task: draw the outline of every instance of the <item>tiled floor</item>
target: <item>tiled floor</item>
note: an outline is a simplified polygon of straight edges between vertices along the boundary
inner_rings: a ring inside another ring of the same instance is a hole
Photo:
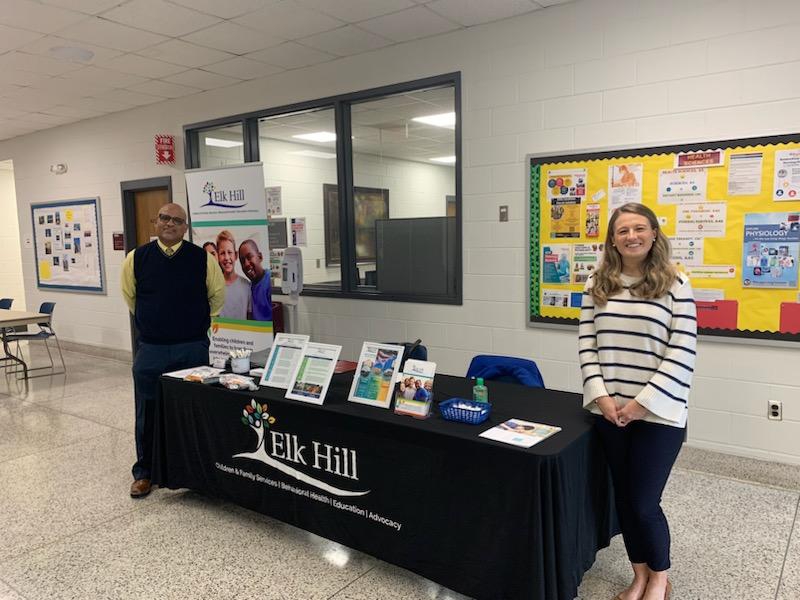
[[[464,599],[461,595],[383,562],[260,515],[186,491],[157,490],[144,500],[129,499],[130,467],[134,458],[132,390],[129,365],[67,352],[68,375],[33,379],[27,388],[0,374],[0,600],[126,598],[281,599],[381,600],[386,599]],[[670,481],[663,501],[672,526],[674,599],[797,600],[800,596],[800,468],[737,458],[685,448]],[[610,599],[621,589],[629,574],[619,536],[600,554],[580,587],[581,600]]]

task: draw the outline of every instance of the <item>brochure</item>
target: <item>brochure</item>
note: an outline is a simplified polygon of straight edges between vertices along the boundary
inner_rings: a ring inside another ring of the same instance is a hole
[[[398,373],[404,350],[403,346],[392,345],[373,342],[364,342],[349,395],[348,400],[389,409],[391,402],[390,390],[393,390],[398,378]]]
[[[304,349],[301,357],[291,378],[285,397],[319,405],[323,404],[334,370],[335,365],[341,350],[341,346],[309,342]]]
[[[519,419],[510,419],[482,433],[479,436],[489,439],[522,447],[528,448],[538,443],[556,433],[562,430],[561,428],[544,424],[526,421]]]
[[[299,335],[283,333],[278,333],[273,341],[259,385],[271,387],[287,388],[299,362],[304,350],[310,339],[308,335]]]
[[[395,406],[394,411],[399,414],[403,414],[425,418],[429,415],[432,398],[433,382],[437,363],[410,359],[405,363],[403,372],[400,376],[395,397]]]

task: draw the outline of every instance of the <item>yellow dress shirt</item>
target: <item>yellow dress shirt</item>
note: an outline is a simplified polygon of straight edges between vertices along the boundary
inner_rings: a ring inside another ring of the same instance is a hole
[[[206,284],[210,309],[210,313],[212,317],[218,316],[224,304],[225,294],[225,281],[220,267],[215,257],[208,253]],[[121,275],[121,291],[131,313],[135,313],[136,284],[133,260],[135,249],[128,253],[122,264]],[[183,242],[180,241],[169,248],[158,239],[157,243],[165,254],[170,254],[167,249],[171,249],[173,254],[179,250]]]

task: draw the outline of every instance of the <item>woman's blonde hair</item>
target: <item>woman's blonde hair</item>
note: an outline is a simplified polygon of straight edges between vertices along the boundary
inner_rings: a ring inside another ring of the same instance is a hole
[[[613,242],[616,222],[623,213],[637,214],[646,217],[656,237],[642,267],[643,277],[629,288],[632,296],[648,299],[660,298],[666,294],[677,277],[677,269],[670,263],[671,249],[668,237],[660,233],[657,217],[650,208],[638,203],[628,203],[619,207],[613,212],[608,224],[603,259],[593,276],[594,281],[591,293],[596,305],[605,305],[609,298],[619,293],[624,287],[621,277],[622,269],[622,257]]]

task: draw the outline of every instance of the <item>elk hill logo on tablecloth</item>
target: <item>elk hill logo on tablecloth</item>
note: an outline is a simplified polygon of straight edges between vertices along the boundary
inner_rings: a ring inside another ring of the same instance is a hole
[[[370,490],[358,491],[343,489],[324,482],[300,470],[304,468],[329,474],[351,482],[358,482],[358,458],[355,450],[340,446],[311,440],[310,444],[303,442],[297,434],[277,431],[271,428],[276,422],[276,418],[268,412],[268,405],[258,403],[254,398],[242,410],[241,422],[252,429],[258,435],[255,451],[236,454],[232,458],[245,458],[258,461],[298,480],[338,496],[361,496],[368,494]]]
[[[203,187],[203,192],[208,195],[208,201],[201,206],[214,206],[224,208],[240,208],[246,206],[245,193],[245,189],[217,190],[215,184],[209,181]],[[239,202],[239,204],[233,204]]]

